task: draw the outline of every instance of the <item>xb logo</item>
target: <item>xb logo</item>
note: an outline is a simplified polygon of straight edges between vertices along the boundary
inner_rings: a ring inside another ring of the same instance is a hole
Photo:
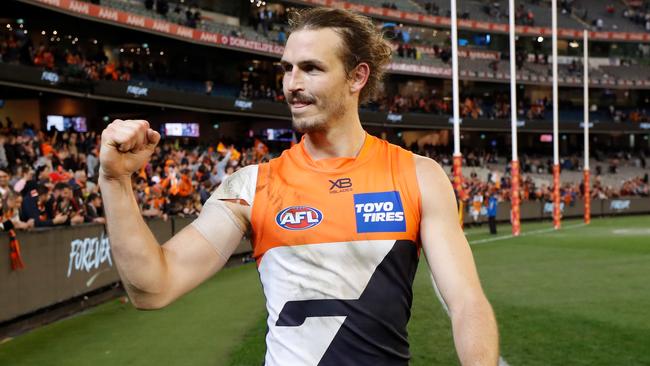
[[[340,178],[342,179],[332,180],[328,180],[331,185],[329,189],[330,193],[340,193],[345,192],[352,191],[352,182],[350,178]]]

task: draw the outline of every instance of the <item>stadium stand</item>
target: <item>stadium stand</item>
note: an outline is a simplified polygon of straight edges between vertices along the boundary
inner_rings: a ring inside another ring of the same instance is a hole
[[[231,85],[203,80],[188,80],[166,76],[170,71],[158,72],[159,67],[152,67],[145,57],[149,55],[149,48],[142,52],[142,57],[131,48],[131,52],[118,53],[110,62],[103,57],[88,53],[72,44],[53,42],[44,35],[30,58],[18,57],[23,38],[13,36],[10,31],[3,30],[2,36],[5,41],[2,56],[5,62],[33,65],[60,72],[62,75],[91,80],[110,79],[124,82],[135,81],[141,86],[235,98],[264,99],[282,102],[280,90],[267,84],[263,93],[258,92],[261,86],[248,83]],[[504,60],[473,58],[463,59],[461,67],[461,77],[468,77],[486,81],[498,79],[506,81],[509,73],[509,62]],[[591,78],[602,83],[619,81],[625,79],[635,79],[630,81],[649,81],[650,68],[643,65],[625,63],[621,66],[602,66],[593,68],[590,72]],[[447,48],[432,48],[433,54],[419,53],[414,57],[401,57],[397,50],[395,58],[398,62],[427,66],[449,72]],[[518,79],[529,82],[543,81],[550,84],[550,67],[545,61],[541,63],[528,61],[522,63],[518,71]],[[622,114],[595,112],[597,121],[611,120],[618,121],[629,119],[639,122],[647,120],[647,114],[641,109],[637,110],[628,108],[617,108]],[[582,68],[580,64],[575,62],[568,65],[560,65],[560,77],[571,78],[577,83],[581,81]],[[536,112],[529,114],[528,110],[539,103],[533,100],[523,100],[526,110],[522,115],[549,120],[548,107],[545,113]],[[490,118],[507,118],[507,109],[500,113],[491,113],[493,104],[481,106],[484,112],[478,115]],[[570,120],[578,120],[580,116],[580,108],[572,109],[563,108]],[[160,57],[153,65],[162,62],[165,70],[171,63],[168,57]],[[266,79],[277,79],[277,71],[270,71]],[[391,106],[383,105],[371,110],[391,110]],[[445,108],[435,108],[439,111],[449,111]],[[409,107],[401,109],[408,111],[414,111]],[[106,44],[113,49],[117,47]],[[60,53],[54,58],[56,52]]]
[[[508,23],[508,2],[503,0],[496,1],[484,0],[458,1],[457,13],[459,18],[496,23]],[[550,1],[522,1],[516,11],[516,24],[525,25],[550,27],[551,23],[550,6]],[[450,5],[448,1],[436,0],[432,1],[422,0],[416,0],[421,9],[415,10],[409,10],[413,12],[448,17],[450,13]],[[584,23],[577,20],[569,13],[558,16],[558,26],[566,28],[584,28]]]
[[[171,9],[169,2],[164,2],[164,6],[165,10],[159,10],[159,6],[148,8],[144,1],[134,0],[103,0],[102,5],[125,11],[143,16],[151,17],[155,19],[168,21],[193,28],[197,28],[217,33],[233,35],[259,41],[277,41],[277,31],[271,32],[263,26],[261,32],[258,32],[252,27],[233,25],[215,21],[211,19],[210,12],[203,9],[197,9],[196,7],[183,5],[179,3],[174,3]]]
[[[284,29],[286,20],[282,14],[273,14],[269,16],[270,20],[266,26],[259,27],[260,20],[255,18],[256,11],[253,11],[251,25],[232,25],[216,21],[209,16],[195,14],[210,13],[204,9],[199,10],[179,4],[173,5],[174,9],[165,11],[163,16],[156,8],[147,9],[144,2],[136,0],[107,0],[101,4],[107,6],[141,15],[185,25],[194,18],[197,22],[190,25],[208,31],[231,35],[255,41],[282,43],[278,41],[279,28]],[[442,58],[443,64],[438,63],[423,50],[414,50],[414,54],[418,57],[400,57],[395,60],[407,64],[424,65],[448,69],[448,53],[433,53]],[[597,67],[593,67],[593,73],[591,79],[601,84],[637,82],[639,78],[630,78],[627,72],[613,73],[604,73]],[[527,80],[550,82],[547,78],[550,74],[550,67],[532,65],[526,58],[523,62],[522,76]],[[480,16],[488,11],[485,7],[504,9],[508,2],[484,2],[460,2],[460,6],[473,7],[471,11],[466,12],[471,19],[481,20]],[[533,4],[529,3],[522,4],[523,8],[518,9],[519,19],[530,11],[536,14],[541,14],[535,18],[547,19],[548,23],[541,24],[545,26],[550,26],[550,9],[547,2]],[[463,64],[468,70],[465,74],[466,77],[475,77],[484,72],[491,77],[506,81],[507,73],[493,75],[489,73],[489,63],[478,61],[471,61]],[[444,49],[443,45],[430,43],[425,40],[414,36],[408,43],[423,46],[428,49]],[[574,84],[578,84],[580,72],[564,72],[567,66],[561,65],[560,75],[563,79],[569,76]],[[574,19],[570,12],[572,4],[566,5],[567,12],[560,19],[560,26],[569,28],[584,27],[586,24],[562,24],[562,18]],[[414,10],[419,6],[408,0],[403,3],[396,3],[397,9],[409,9]],[[501,69],[507,71],[507,63]],[[477,14],[477,18],[471,14]],[[445,3],[441,2],[438,7]],[[427,2],[422,5],[426,6]]]
[[[356,0],[351,2],[358,4],[372,6],[377,8],[380,4],[382,8],[385,8],[395,10],[399,10],[409,12],[420,13],[424,13],[423,9],[415,2],[411,0],[402,0],[386,2],[381,2],[369,0]]]

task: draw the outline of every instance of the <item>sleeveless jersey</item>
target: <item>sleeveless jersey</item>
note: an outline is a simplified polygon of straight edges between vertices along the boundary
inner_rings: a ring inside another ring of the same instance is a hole
[[[313,161],[305,150],[304,140],[268,163],[260,164],[257,168],[251,218],[253,250],[267,302],[268,318],[266,365],[357,365],[407,365],[410,357],[406,326],[409,319],[412,300],[412,284],[417,266],[420,249],[419,231],[421,212],[420,196],[413,154],[368,134],[357,158],[336,158]]]

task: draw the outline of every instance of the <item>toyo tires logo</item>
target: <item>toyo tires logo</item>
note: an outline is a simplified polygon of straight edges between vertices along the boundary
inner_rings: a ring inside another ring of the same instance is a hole
[[[323,217],[322,213],[318,210],[314,208],[306,206],[291,206],[280,211],[277,215],[275,220],[278,225],[284,229],[291,230],[303,230],[311,228],[317,225],[322,221]]]

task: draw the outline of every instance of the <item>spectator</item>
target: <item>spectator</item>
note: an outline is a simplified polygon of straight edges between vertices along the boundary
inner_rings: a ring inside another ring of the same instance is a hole
[[[286,29],[282,26],[281,26],[277,36],[277,42],[282,45],[284,45],[286,42],[287,38],[285,30]]]
[[[13,191],[19,194],[21,194],[26,185],[28,181],[32,180],[34,175],[34,170],[30,166],[26,165],[24,166],[20,166],[18,170],[18,175],[15,177],[18,178],[13,185]]]
[[[488,200],[488,204],[487,213],[489,225],[490,233],[492,235],[497,235],[496,218],[498,206],[498,200],[496,190],[492,189],[489,196]]]
[[[258,18],[259,24],[261,24],[263,34],[267,37],[268,34],[272,13],[270,10],[267,10],[266,6],[259,8],[258,14]]]
[[[200,183],[199,196],[201,205],[204,205],[205,203],[209,198],[211,194],[211,190],[212,186],[210,180],[205,180]]]
[[[9,167],[9,163],[7,157],[5,146],[7,139],[5,135],[0,135],[0,169],[5,169]]]
[[[0,199],[5,200],[10,193],[13,193],[11,192],[11,188],[9,185],[9,180],[10,178],[8,173],[4,170],[0,170]]]
[[[66,183],[57,183],[54,188],[54,192],[61,192],[52,196],[56,196],[54,203],[54,209],[55,215],[59,214],[65,215],[69,218],[66,224],[72,225],[76,225],[84,222],[83,209],[82,202],[75,198],[71,186]]]
[[[67,215],[61,213],[54,215],[52,206],[48,204],[50,197],[49,189],[44,185],[40,185],[35,189],[33,189],[25,195],[22,204],[20,220],[24,222],[31,220],[33,220],[35,227],[45,227],[65,224],[69,219]]]
[[[88,223],[96,223],[105,224],[105,220],[104,216],[103,209],[102,199],[100,195],[96,193],[91,193],[87,198],[85,208],[85,214],[84,221]]]
[[[228,150],[224,152],[223,158],[215,164],[213,174],[211,174],[211,182],[213,186],[219,185],[226,177],[226,167],[230,161],[232,154],[232,146]]]
[[[0,206],[2,213],[3,221],[7,220],[11,221],[11,224],[15,229],[24,230],[34,227],[34,220],[30,219],[26,221],[22,221],[20,218],[20,209],[22,202],[22,196],[14,194],[10,194],[6,199],[6,203],[4,206],[1,199],[0,202]],[[10,226],[4,225],[5,230]]]
[[[86,161],[87,169],[87,177],[89,178],[93,178],[97,176],[99,165],[99,161],[96,154],[94,150],[91,150],[87,155]]]
[[[74,174],[74,178],[70,179],[68,182],[72,189],[75,197],[80,198],[84,197],[84,192],[90,193],[98,190],[97,185],[91,181],[88,181],[85,170],[77,170]]]
[[[151,194],[147,197],[147,201],[143,203],[142,211],[142,215],[146,217],[160,217],[167,221],[168,215],[169,203],[169,199],[163,196],[161,187],[158,185],[154,185],[151,189]]]
[[[156,3],[156,11],[161,15],[165,18],[169,10],[169,4],[167,0],[157,0]]]

